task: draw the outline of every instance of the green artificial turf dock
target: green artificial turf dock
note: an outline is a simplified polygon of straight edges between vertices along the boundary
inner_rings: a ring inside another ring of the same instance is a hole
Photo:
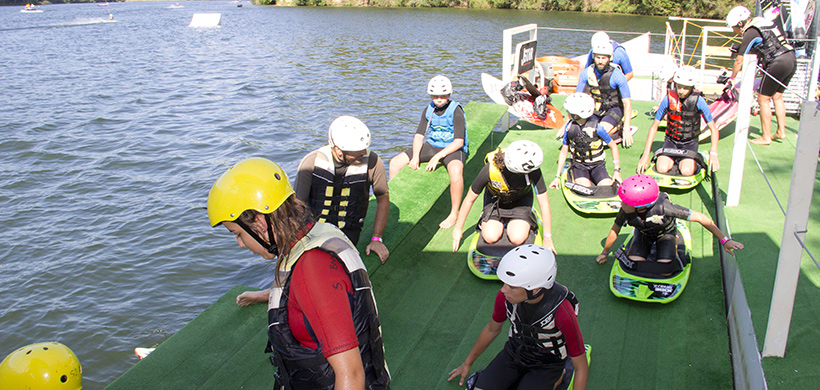
[[[553,234],[558,253],[558,281],[575,292],[580,302],[579,322],[586,343],[592,346],[589,389],[676,388],[732,388],[732,377],[717,242],[703,227],[691,224],[693,265],[689,284],[678,300],[667,305],[640,303],[613,297],[607,285],[613,259],[601,266],[594,261],[613,222],[614,217],[590,217],[573,212],[558,190],[549,190]],[[481,208],[474,205],[458,253],[452,253],[452,229],[440,230],[438,224],[451,209],[446,169],[439,167],[435,172],[404,170],[390,182],[391,214],[384,238],[392,255],[383,266],[375,256],[365,256],[381,316],[387,361],[393,378],[392,389],[459,389],[457,383],[447,381],[448,372],[463,361],[489,318],[500,283],[478,279],[467,269],[465,253]],[[274,370],[264,353],[266,316],[265,305],[243,308],[234,304],[236,294],[249,288],[237,286],[110,385],[110,389],[185,388],[271,388]],[[759,184],[750,184],[757,166],[747,163],[741,206],[726,211],[733,235],[748,247],[737,255],[761,346],[770,297],[776,253],[783,217],[771,213],[772,204]],[[525,123],[505,133],[491,131],[506,107],[483,103],[471,103],[466,107],[471,153],[464,171],[465,191],[483,165],[483,156],[497,146],[504,147],[517,139],[530,139],[540,144],[546,156],[542,170],[548,179],[554,171],[561,142],[554,137],[556,130],[528,129]],[[816,279],[801,278],[795,320],[786,359],[763,360],[770,383],[801,384],[817,371],[809,368],[818,339],[811,325],[816,322],[817,310],[812,303],[818,289]],[[632,122],[639,127],[634,148],[621,150],[621,164],[627,177],[637,164],[651,120],[647,114],[652,103],[635,102],[639,115]],[[672,201],[714,217],[714,205],[709,182],[686,193],[670,193]],[[722,131],[720,183],[727,187],[733,129],[733,124]],[[506,329],[472,367],[482,369],[501,348],[506,338]],[[790,157],[775,174],[788,192]],[[787,159],[786,143],[766,149],[772,159]],[[376,205],[372,205],[362,237],[368,237]],[[807,375],[791,375],[792,365]],[[563,96],[555,96],[555,107],[561,107]],[[663,133],[657,134],[655,148],[661,144]],[[629,233],[623,229],[618,244]]]

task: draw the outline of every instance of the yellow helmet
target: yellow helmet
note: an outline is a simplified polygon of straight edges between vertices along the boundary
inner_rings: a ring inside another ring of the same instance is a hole
[[[252,209],[264,214],[269,214],[275,210],[294,192],[285,172],[279,165],[265,158],[254,157],[241,161],[230,168],[218,178],[210,191],[207,202],[207,209],[210,223],[214,227],[225,221],[235,221],[243,211]]]
[[[47,390],[54,389],[77,390],[82,388],[82,369],[79,361],[75,354],[65,345],[55,342],[43,342],[29,345],[18,349],[7,356],[0,364],[0,382],[3,388],[11,390],[22,389],[40,389]]]

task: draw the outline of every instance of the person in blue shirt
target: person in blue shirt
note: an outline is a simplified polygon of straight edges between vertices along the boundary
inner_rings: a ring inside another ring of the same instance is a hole
[[[571,151],[571,177],[574,183],[588,187],[597,186],[610,186],[613,182],[606,168],[605,147],[609,146],[613,157],[614,173],[614,180],[621,182],[619,154],[617,146],[605,129],[599,123],[599,118],[593,115],[595,101],[588,94],[576,92],[568,96],[564,102],[564,107],[570,119],[565,126],[563,137],[563,145],[560,151],[555,179],[550,183],[549,188],[558,188],[562,171],[567,156]]]
[[[593,47],[594,63],[583,70],[580,74],[576,92],[585,92],[591,94],[595,101],[595,115],[601,118],[601,124],[610,135],[614,135],[615,143],[623,141],[624,148],[632,145],[631,122],[632,105],[630,89],[626,78],[621,70],[610,63],[613,55],[613,49],[611,44],[602,42]],[[618,126],[623,120],[623,128]],[[620,131],[621,128],[628,131]]]
[[[701,116],[706,122],[708,127],[711,131],[711,146],[709,160],[710,169],[715,172],[719,167],[717,152],[719,138],[719,134],[707,103],[700,92],[694,91],[695,80],[697,72],[693,66],[683,66],[675,72],[673,87],[669,88],[667,96],[663,98],[656,113],[655,118],[648,132],[645,148],[637,168],[638,172],[643,172],[648,168],[651,157],[651,146],[660,123],[664,116],[667,116],[666,134],[663,147],[697,152],[701,125]],[[697,172],[696,160],[689,158],[682,158],[679,162],[670,157],[661,155],[657,159],[655,169],[658,173],[666,173],[677,163],[682,176],[691,176]]]
[[[611,61],[613,65],[617,65],[622,70],[628,82],[633,76],[633,69],[628,55],[624,47],[620,45],[615,41],[610,39],[607,33],[603,31],[598,31],[592,36],[591,43],[592,47],[599,43],[608,43],[612,45],[613,49],[613,55]],[[594,55],[592,49],[590,49],[587,60],[584,66],[586,68],[593,64],[594,60]]]

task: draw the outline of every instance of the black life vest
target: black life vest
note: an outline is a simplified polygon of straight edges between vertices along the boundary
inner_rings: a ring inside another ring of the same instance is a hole
[[[599,122],[599,117],[592,115],[586,121],[583,126],[574,121],[570,122],[567,128],[567,135],[568,145],[571,152],[573,162],[584,162],[584,163],[601,161],[605,159],[604,149],[606,145],[601,137],[597,134],[597,129]]]
[[[525,174],[526,185],[522,187],[511,187],[508,183],[504,176],[504,172],[495,164],[494,159],[495,155],[498,151],[489,152],[485,157],[485,163],[488,164],[489,176],[489,181],[485,187],[492,197],[497,198],[500,203],[504,204],[516,202],[532,192],[532,188],[530,184],[528,174]]]
[[[666,216],[664,212],[664,202],[668,199],[668,195],[664,192],[660,192],[658,198],[652,206],[642,215],[638,214],[637,212],[625,213],[627,224],[635,228],[641,233],[650,238],[656,239],[661,235],[667,233],[672,233],[676,231],[676,218]]]
[[[756,49],[761,54],[764,64],[769,64],[777,57],[795,49],[788,43],[780,30],[772,21],[761,17],[754,17],[751,21],[744,29],[744,31],[750,28],[754,28],[758,30],[762,37],[763,41]]]
[[[268,335],[272,350],[272,361],[278,368],[276,375],[277,382],[287,390],[312,389],[333,389],[335,382],[334,372],[320,348],[314,350],[303,346],[295,339],[288,325],[287,304],[289,293],[291,271],[303,253],[312,249],[319,248],[339,260],[350,277],[353,289],[351,304],[353,322],[357,337],[365,374],[365,388],[369,390],[388,389],[390,378],[384,358],[383,342],[380,327],[380,322],[368,275],[357,250],[341,231],[332,225],[324,223],[316,223],[306,235],[295,244],[287,258],[278,260],[285,263],[285,267],[277,267],[280,271],[280,281],[284,279],[284,286],[278,286],[275,280],[270,290],[268,314]]]
[[[596,68],[594,64],[589,66],[586,71],[587,75],[587,85],[584,91],[592,96],[596,102],[594,115],[601,117],[610,109],[615,107],[619,107],[623,109],[623,105],[620,93],[617,88],[612,88],[610,84],[610,80],[612,73],[616,68],[610,63],[605,70],[600,79],[597,79],[595,72]]]
[[[678,141],[688,141],[698,138],[700,132],[701,116],[697,106],[698,99],[702,93],[693,89],[687,98],[681,101],[675,88],[668,89],[668,102],[666,135]]]
[[[578,308],[578,302],[574,294],[562,285],[555,283],[551,289],[545,291],[542,300],[533,305],[524,303],[516,304],[505,301],[507,315],[511,322],[508,341],[504,348],[509,348],[512,355],[522,364],[532,367],[541,366],[565,362],[568,357],[565,337],[555,324],[555,312],[565,298],[572,304],[577,316]],[[527,306],[532,312],[524,313],[523,305]]]
[[[318,150],[315,160],[308,204],[316,216],[318,221],[331,223],[344,230],[361,230],[367,212],[369,196],[368,167],[369,151],[366,152],[360,163],[350,165],[343,168],[337,173],[330,146],[326,145]]]

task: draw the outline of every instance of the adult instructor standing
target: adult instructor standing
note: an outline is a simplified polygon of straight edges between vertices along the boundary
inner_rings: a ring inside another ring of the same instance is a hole
[[[786,40],[782,31],[771,21],[761,17],[752,18],[749,10],[743,6],[738,6],[731,10],[726,17],[727,26],[733,29],[736,34],[742,34],[742,42],[734,62],[731,76],[733,80],[742,68],[744,54],[750,53],[757,54],[764,71],[764,77],[758,92],[758,102],[760,107],[761,137],[749,141],[756,144],[766,145],[771,143],[773,139],[785,139],[785,105],[783,97],[783,93],[796,71],[796,57],[794,49]],[[775,134],[771,135],[771,121],[772,117],[770,102],[773,102],[778,126]]]

